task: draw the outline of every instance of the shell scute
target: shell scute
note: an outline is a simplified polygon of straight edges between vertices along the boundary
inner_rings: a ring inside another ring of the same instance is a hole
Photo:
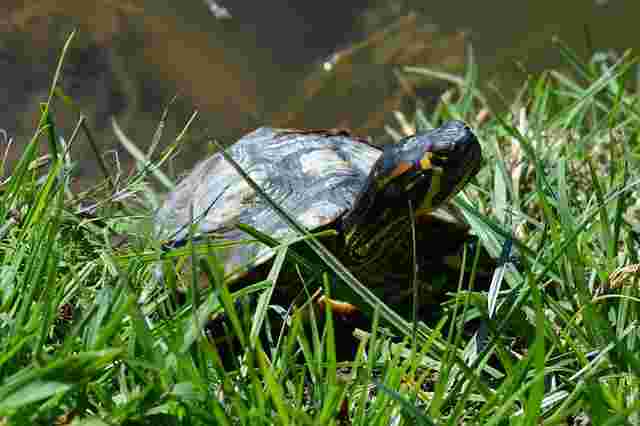
[[[310,230],[329,224],[352,207],[374,164],[381,154],[379,149],[343,134],[284,131],[270,128],[260,128],[247,135],[226,150],[270,197]],[[277,239],[284,240],[296,235],[218,152],[200,163],[181,181],[156,214],[156,232],[159,238],[181,240],[188,236],[190,222],[193,217],[198,234],[221,233],[223,238],[229,240],[247,239],[247,235],[234,227],[241,222]],[[225,257],[225,269],[227,273],[244,265],[256,265],[266,261],[273,256],[273,250],[259,243],[249,243],[230,248]]]

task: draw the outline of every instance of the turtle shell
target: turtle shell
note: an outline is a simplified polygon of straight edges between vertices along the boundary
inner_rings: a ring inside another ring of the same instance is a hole
[[[345,132],[323,131],[296,131],[263,127],[248,134],[226,150],[251,177],[271,198],[310,230],[333,224],[343,214],[352,208],[367,179],[369,173],[382,151],[366,142],[350,136]],[[241,222],[281,241],[297,236],[260,195],[256,193],[219,152],[200,163],[182,180],[157,212],[155,224],[158,238],[178,241],[187,239],[192,217],[196,227],[196,235],[213,234],[225,240],[243,240],[248,236],[235,227]],[[275,254],[272,249],[261,243],[249,243],[232,246],[224,255],[225,274],[239,275],[247,269],[268,261]]]

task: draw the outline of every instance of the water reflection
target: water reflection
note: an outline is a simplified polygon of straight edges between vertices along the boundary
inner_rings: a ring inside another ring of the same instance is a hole
[[[190,162],[207,153],[206,139],[211,136],[229,142],[251,128],[265,123],[303,127],[350,127],[369,134],[380,133],[384,123],[391,121],[393,110],[411,111],[417,102],[429,102],[442,86],[397,72],[399,65],[425,65],[461,72],[466,41],[473,42],[484,81],[495,80],[507,92],[528,73],[558,63],[558,57],[549,42],[556,33],[586,57],[590,53],[584,42],[584,24],[591,29],[595,47],[627,48],[639,43],[633,33],[640,6],[636,0],[619,0],[600,5],[597,1],[580,0],[512,2],[506,0],[429,2],[406,0],[369,1],[353,0],[347,9],[342,1],[309,2],[234,0],[178,2],[167,0],[114,0],[95,2],[76,0],[29,2],[5,0],[0,7],[0,126],[14,136],[18,146],[31,136],[38,114],[38,101],[45,98],[63,41],[73,28],[80,29],[65,68],[62,88],[88,116],[105,151],[111,150],[126,158],[109,129],[109,117],[114,115],[133,140],[142,146],[148,145],[164,105],[177,94],[164,134],[176,134],[194,108],[201,110],[201,118],[191,130]],[[77,117],[75,110],[59,103],[54,111],[59,124],[70,130]],[[81,175],[92,176],[95,164],[82,161]],[[231,15],[229,19],[216,19],[212,14]],[[81,152],[85,144],[77,143],[74,148]],[[76,158],[89,157],[76,151]]]

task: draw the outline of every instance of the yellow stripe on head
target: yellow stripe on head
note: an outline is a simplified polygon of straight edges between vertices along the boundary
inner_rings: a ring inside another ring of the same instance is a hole
[[[422,170],[430,170],[433,166],[431,159],[434,153],[430,152],[426,152],[424,156],[420,159],[419,163]]]

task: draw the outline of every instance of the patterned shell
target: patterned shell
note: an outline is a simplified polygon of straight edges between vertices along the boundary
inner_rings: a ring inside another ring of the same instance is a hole
[[[345,212],[352,208],[374,164],[381,154],[381,150],[357,139],[334,132],[301,132],[260,127],[234,144],[226,150],[268,195],[310,230],[333,222]],[[182,240],[188,236],[190,218],[194,218],[198,235],[215,233],[225,240],[241,240],[249,237],[234,227],[239,223],[246,224],[283,242],[296,235],[260,195],[255,192],[228,162],[218,153],[198,164],[169,195],[156,216],[156,232],[160,239]],[[240,275],[245,268],[260,264],[270,259],[274,254],[273,250],[259,243],[233,245],[225,254],[225,274]]]

